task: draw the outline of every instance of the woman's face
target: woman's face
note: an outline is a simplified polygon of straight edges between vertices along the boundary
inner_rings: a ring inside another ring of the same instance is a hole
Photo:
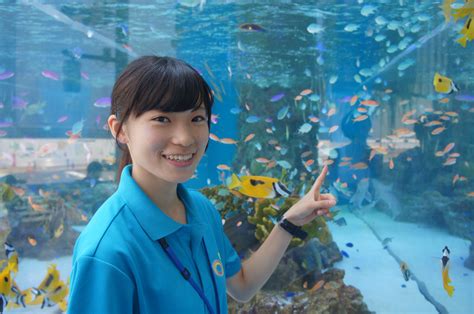
[[[132,114],[123,127],[127,139],[127,143],[133,162],[134,168],[133,172],[148,173],[167,182],[182,183],[192,177],[198,164],[204,153],[209,137],[209,133],[206,110],[203,104],[196,110],[191,110],[183,112],[175,112],[167,113],[156,110],[149,111],[136,118]]]

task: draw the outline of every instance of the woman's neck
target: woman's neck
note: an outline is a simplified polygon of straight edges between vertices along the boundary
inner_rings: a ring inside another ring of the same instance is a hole
[[[183,216],[185,221],[185,206],[178,197],[177,192],[177,184],[158,180],[148,172],[139,167],[132,167],[132,177],[141,188],[158,208],[168,216],[183,223]]]

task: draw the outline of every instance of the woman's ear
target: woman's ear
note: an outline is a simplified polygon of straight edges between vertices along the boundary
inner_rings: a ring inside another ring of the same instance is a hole
[[[128,138],[125,133],[125,124],[122,125],[122,129],[120,130],[120,134],[117,134],[120,126],[120,123],[117,118],[116,115],[112,114],[113,115],[110,115],[107,121],[108,125],[109,128],[114,138],[116,138],[118,142],[124,144],[128,143]]]

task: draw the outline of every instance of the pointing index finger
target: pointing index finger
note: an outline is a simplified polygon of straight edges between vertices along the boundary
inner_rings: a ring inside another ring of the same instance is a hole
[[[320,193],[320,189],[325,179],[328,169],[327,165],[325,165],[322,171],[316,180],[314,187],[314,198],[316,201],[319,200]]]

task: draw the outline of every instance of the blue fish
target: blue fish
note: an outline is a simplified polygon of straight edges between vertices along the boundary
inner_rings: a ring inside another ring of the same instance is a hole
[[[358,270],[360,270],[360,267],[358,266],[353,267]]]
[[[354,246],[353,243],[349,242],[345,244],[347,245],[345,246],[349,247],[353,247]]]
[[[341,252],[341,254],[347,258],[349,258],[349,254],[345,251],[343,250],[339,251]]]
[[[260,118],[256,116],[249,116],[246,120],[247,123],[255,123],[261,120],[260,119]]]
[[[280,93],[275,95],[270,99],[271,102],[275,102],[282,99],[285,95],[284,93]]]
[[[294,292],[286,292],[285,295],[285,297],[290,298],[296,295],[296,293]]]
[[[233,114],[238,114],[243,111],[239,108],[235,107],[234,107],[232,108],[231,108],[230,112]]]
[[[406,285],[404,284],[401,285],[402,288],[406,288]]]

